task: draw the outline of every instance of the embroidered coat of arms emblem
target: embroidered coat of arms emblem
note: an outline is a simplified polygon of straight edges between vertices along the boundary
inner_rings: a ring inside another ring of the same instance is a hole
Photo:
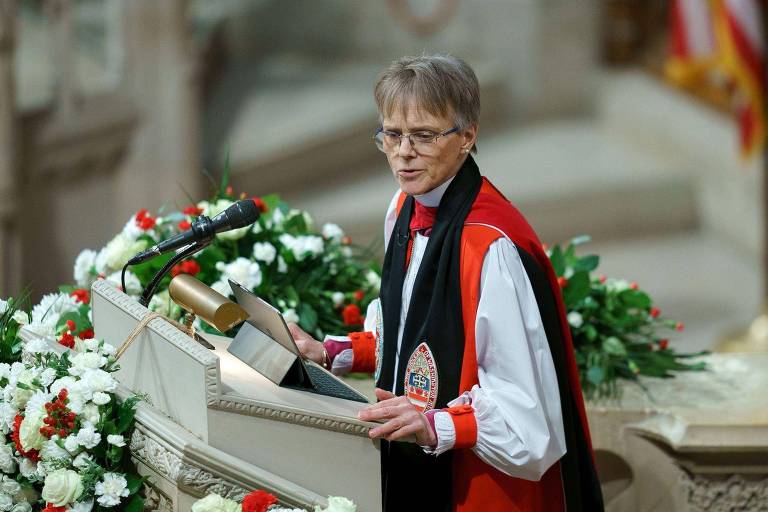
[[[438,373],[434,357],[429,347],[426,342],[422,342],[414,351],[408,361],[405,373],[405,380],[404,385],[405,393],[411,403],[423,412],[431,409],[435,406],[438,388]]]

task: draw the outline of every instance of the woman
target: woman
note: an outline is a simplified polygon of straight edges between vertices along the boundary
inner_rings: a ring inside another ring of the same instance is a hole
[[[385,154],[399,187],[389,207],[385,222],[386,249],[380,298],[369,307],[364,331],[317,342],[295,325],[289,326],[304,355],[340,374],[349,371],[375,371],[377,403],[361,411],[360,419],[383,423],[370,431],[371,438],[381,438],[383,510],[388,511],[410,510],[418,506],[425,510],[602,511],[602,499],[594,468],[588,429],[563,302],[552,269],[537,237],[520,213],[481,175],[470,152],[475,152],[480,107],[478,81],[468,64],[448,55],[401,58],[384,71],[374,89],[381,122],[374,141]]]

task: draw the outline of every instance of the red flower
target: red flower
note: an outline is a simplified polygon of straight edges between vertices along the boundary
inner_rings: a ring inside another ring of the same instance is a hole
[[[152,229],[156,224],[156,219],[151,217],[147,217],[138,222],[138,224],[141,229],[146,231]]]
[[[278,499],[272,494],[262,490],[256,490],[245,496],[242,503],[242,512],[266,512],[271,505],[278,503]]]
[[[78,333],[78,337],[84,340],[94,338],[94,332],[93,328],[90,328],[83,330]]]
[[[349,304],[343,309],[342,314],[343,320],[345,325],[360,325],[363,323],[363,319],[360,313],[360,308],[355,304]]]
[[[547,251],[549,247],[548,244],[544,243],[542,243],[542,246],[541,246],[544,251]]]
[[[74,338],[72,334],[68,332],[64,332],[58,342],[58,343],[67,347],[74,350],[75,344]]]
[[[558,284],[561,288],[565,288],[567,286],[568,282],[568,280],[564,277],[562,276],[557,278],[559,279],[557,280]]]
[[[198,216],[202,214],[204,210],[200,208],[195,205],[189,205],[183,209],[183,213],[186,215],[193,216]]]
[[[59,507],[55,506],[51,503],[47,503],[45,508],[41,511],[44,512],[67,512],[67,507],[65,506],[61,506]]]
[[[649,312],[649,313],[652,318],[656,318],[660,315],[660,311],[659,308],[655,307],[652,307]]]
[[[70,331],[74,331],[76,327],[76,325],[74,321],[70,319],[69,318],[66,322],[67,330]]]
[[[364,293],[362,290],[358,290],[354,292],[354,296],[355,300],[360,301],[362,301],[364,297]]]
[[[186,220],[181,220],[178,225],[178,229],[181,231],[185,231],[190,229],[191,228],[191,224],[190,222]]]
[[[637,290],[639,287],[638,283],[634,281],[632,281],[629,285],[632,290]]]
[[[227,196],[232,196],[233,194],[233,188],[230,184],[229,186],[227,186],[225,191]]]
[[[341,240],[341,244],[344,245],[350,245],[352,241],[350,237],[348,236],[343,236]]]
[[[76,301],[83,304],[89,304],[90,298],[89,292],[85,289],[76,289],[70,293],[70,296],[75,297]]]
[[[174,277],[180,274],[185,274],[194,275],[198,274],[201,270],[200,265],[194,260],[186,260],[174,266],[171,271],[172,276]]]
[[[667,339],[662,339],[660,340],[659,341],[659,348],[663,350],[667,349],[669,342]]]
[[[148,210],[146,209],[141,209],[136,213],[135,218],[136,222],[137,220],[137,224],[142,220],[147,217],[149,216]]]
[[[675,329],[678,331],[683,331],[684,329],[684,325],[682,322],[678,322],[675,326]]]
[[[607,278],[607,276],[601,274],[599,277],[599,282],[602,284],[606,282]]]
[[[268,211],[268,208],[266,204],[261,198],[255,197],[253,198],[252,198],[254,202],[261,212],[264,213]]]

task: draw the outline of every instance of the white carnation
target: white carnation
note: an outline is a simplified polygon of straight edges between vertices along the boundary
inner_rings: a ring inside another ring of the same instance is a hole
[[[241,505],[234,501],[226,498],[224,498],[217,494],[210,494],[202,499],[195,502],[191,508],[191,512],[240,512],[241,508]]]
[[[100,369],[91,369],[86,371],[82,374],[81,379],[78,383],[82,383],[94,392],[113,392],[117,387],[117,382],[110,373]]]
[[[123,436],[121,435],[108,435],[107,438],[107,442],[112,445],[119,447],[124,447],[126,444]]]
[[[377,290],[380,288],[381,280],[380,276],[372,270],[368,270],[365,277],[367,282],[372,288]]]
[[[355,504],[350,500],[346,498],[342,497],[328,497],[328,507],[322,509],[318,506],[315,507],[315,512],[356,512],[357,508]]]
[[[146,240],[135,240],[123,233],[120,233],[108,243],[106,247],[103,249],[106,266],[113,272],[122,269],[129,259],[137,253],[143,251],[147,246]]]
[[[101,440],[101,434],[96,431],[93,425],[88,422],[86,422],[82,428],[77,433],[76,437],[78,444],[87,449],[91,449],[98,445]]]
[[[85,421],[95,424],[99,423],[100,417],[99,406],[95,403],[87,403],[82,409],[80,414]],[[101,391],[94,394],[94,401],[96,395],[102,395]]]
[[[13,500],[11,496],[3,492],[0,492],[0,511],[10,511],[13,505]]]
[[[54,437],[44,443],[40,453],[41,457],[45,460],[57,460],[70,461],[72,457],[67,450],[59,446],[55,439],[58,439],[58,435]]]
[[[288,269],[287,265],[285,261],[282,257],[283,256],[278,256],[278,267],[277,269],[279,273],[286,273]]]
[[[13,429],[14,420],[17,413],[18,413],[18,409],[10,403],[6,402],[2,402],[0,405],[0,429],[2,432],[7,434],[9,432]]]
[[[93,403],[97,405],[105,405],[110,402],[111,398],[109,394],[102,392],[94,392],[92,399]]]
[[[76,381],[77,380],[70,376],[66,376],[56,380],[51,384],[50,391],[52,394],[57,395],[63,389],[71,390]]]
[[[344,301],[345,297],[344,293],[337,291],[332,294],[332,299],[334,306],[338,306],[342,304]]]
[[[41,338],[36,338],[27,342],[23,347],[23,351],[29,354],[45,354],[51,352],[51,349],[47,341]]]
[[[89,466],[89,463],[93,461],[93,457],[87,452],[82,452],[75,457],[72,463],[73,467],[77,468],[82,470]],[[75,450],[78,448],[75,446]],[[68,436],[67,440],[70,438]],[[66,440],[65,445],[66,447]]]
[[[138,224],[136,220],[136,215],[132,215],[128,220],[120,233],[130,240],[135,240],[144,233],[144,232]]]
[[[322,236],[327,239],[340,244],[342,238],[344,237],[344,233],[340,226],[331,223],[327,223],[323,225],[322,232]]]
[[[37,464],[30,459],[23,456],[19,462],[19,470],[23,477],[30,478],[30,479],[35,477],[37,473]]]
[[[169,316],[171,308],[171,299],[168,290],[163,290],[162,292],[155,294],[149,302],[148,309],[154,312],[156,312],[164,316]]]
[[[69,453],[73,455],[80,450],[80,443],[75,435],[70,435],[65,438],[64,443],[64,447]],[[80,455],[87,454],[84,452],[77,456],[73,462],[73,466],[80,468],[77,464],[79,458],[83,463]],[[90,461],[90,456],[87,456],[89,459]]]
[[[88,501],[78,502],[74,504],[74,505],[70,507],[68,512],[91,512],[93,509],[93,505],[94,503],[92,499]]]
[[[8,307],[8,302],[4,300],[0,299],[0,315],[4,314],[7,311]]]
[[[85,249],[77,257],[74,266],[74,278],[78,286],[88,289],[95,279],[96,277],[94,274],[98,252],[89,249]]]
[[[17,495],[22,489],[21,485],[14,479],[8,476],[4,475],[0,484],[0,489],[3,492],[13,496]]]
[[[254,259],[265,262],[267,264],[271,264],[274,260],[276,256],[277,251],[273,245],[267,242],[262,243],[260,242],[256,242],[253,247]]]
[[[95,493],[98,503],[105,507],[111,507],[120,504],[121,498],[129,496],[129,491],[127,487],[127,481],[123,475],[116,473],[105,473],[101,482],[98,482],[95,487]]]
[[[75,298],[63,293],[46,294],[39,303],[33,307],[31,314],[31,320],[28,329],[36,333],[40,336],[54,338],[56,333],[56,325],[60,319],[61,315],[78,310],[79,304]]]
[[[352,249],[350,246],[344,246],[340,248],[340,251],[343,256],[347,258],[351,258],[353,254]]]
[[[0,363],[0,379],[4,378],[8,378],[10,377],[10,373],[11,367],[8,363]]]
[[[14,504],[14,505],[10,510],[10,512],[32,512],[32,507],[28,502],[24,501]]]
[[[234,203],[232,201],[225,199],[220,199],[213,203],[200,203],[198,206],[204,209],[203,215],[213,217],[224,211]],[[223,240],[238,240],[247,234],[250,229],[250,226],[222,232],[216,235],[217,238]]]
[[[288,234],[284,234],[279,237],[281,244],[291,251],[297,261],[301,261],[310,256],[315,256],[321,254],[324,249],[324,242],[322,237],[314,236],[301,236],[295,237]]]
[[[12,319],[16,321],[19,325],[27,325],[29,322],[29,317],[27,313],[25,311],[21,310],[17,310],[12,314]]]
[[[570,311],[567,316],[567,320],[570,325],[575,328],[580,328],[583,324],[583,318],[580,313],[575,311]]]
[[[239,257],[230,263],[218,262],[215,267],[222,273],[220,280],[225,282],[229,279],[238,283],[247,289],[253,290],[261,284],[262,280],[262,274],[258,263],[242,257]]]
[[[142,291],[142,287],[139,278],[128,269],[125,274],[125,282],[126,290],[122,290],[129,295],[139,295]],[[121,271],[115,271],[106,277],[106,280],[114,285],[118,288],[122,288]]]
[[[85,352],[77,354],[71,358],[71,365],[68,371],[69,371],[70,375],[77,376],[83,375],[88,370],[101,368],[107,364],[107,358],[95,352]]]
[[[16,469],[16,462],[13,456],[13,450],[10,445],[4,443],[0,443],[0,469],[3,473],[10,474],[15,473]]]
[[[233,293],[229,284],[226,280],[219,280],[212,284],[211,288],[225,297],[228,297]]]
[[[296,309],[291,308],[289,309],[288,309],[283,312],[283,316],[286,322],[289,322],[298,323],[300,318],[299,317],[295,310]]]

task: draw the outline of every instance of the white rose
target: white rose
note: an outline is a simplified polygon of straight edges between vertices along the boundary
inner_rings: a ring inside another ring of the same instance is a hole
[[[235,501],[224,498],[217,494],[211,494],[194,503],[191,509],[192,512],[240,512],[242,506]]]
[[[273,262],[276,256],[277,251],[273,245],[267,242],[262,243],[260,242],[256,242],[253,247],[254,258],[257,260],[262,261],[269,265]]]
[[[117,473],[105,473],[101,482],[97,483],[95,487],[95,493],[98,503],[105,507],[110,507],[118,505],[123,497],[127,497],[129,494],[125,477]]]
[[[322,236],[327,239],[334,241],[332,242],[340,243],[344,235],[343,231],[338,225],[330,223],[325,223],[322,229]]]
[[[262,281],[262,274],[258,263],[242,257],[239,257],[230,263],[218,262],[215,267],[222,273],[220,280],[225,282],[229,279],[238,283],[247,289],[252,290],[258,287]]]
[[[29,322],[29,317],[27,313],[25,311],[21,310],[16,310],[12,316],[12,319],[17,322],[20,326],[27,325]]]
[[[129,259],[137,253],[143,251],[147,246],[146,240],[135,240],[123,233],[120,233],[111,240],[104,249],[104,258],[107,266],[113,271],[121,269]]]
[[[343,293],[337,291],[332,294],[332,299],[334,306],[338,306],[342,304],[344,301],[345,297]]]
[[[573,311],[568,313],[567,318],[568,323],[575,328],[580,328],[583,324],[583,318],[581,314],[575,311]]]
[[[296,309],[291,308],[289,309],[288,309],[283,312],[283,316],[285,321],[288,322],[298,323],[300,318],[299,317],[295,310]]]
[[[124,447],[126,444],[123,436],[121,435],[108,435],[107,438],[107,442],[112,445],[119,447]]]
[[[74,278],[78,286],[85,288],[89,288],[96,276],[93,273],[98,253],[92,250],[86,249],[81,252],[77,257],[74,266]]]
[[[47,439],[40,432],[40,428],[44,426],[43,420],[44,415],[41,411],[37,411],[24,417],[19,428],[19,437],[20,443],[25,452],[33,449],[40,450]]]
[[[41,495],[46,502],[51,503],[55,506],[60,507],[73,503],[83,493],[83,487],[81,479],[78,473],[74,471],[65,469],[60,469],[50,473],[46,476],[43,489]]]
[[[315,507],[315,512],[356,512],[357,508],[355,504],[350,500],[346,498],[342,497],[328,497],[328,508],[322,509],[318,506]]]
[[[16,464],[15,460],[13,456],[13,450],[10,445],[3,443],[0,446],[0,471],[7,474],[13,474],[16,470]]]

